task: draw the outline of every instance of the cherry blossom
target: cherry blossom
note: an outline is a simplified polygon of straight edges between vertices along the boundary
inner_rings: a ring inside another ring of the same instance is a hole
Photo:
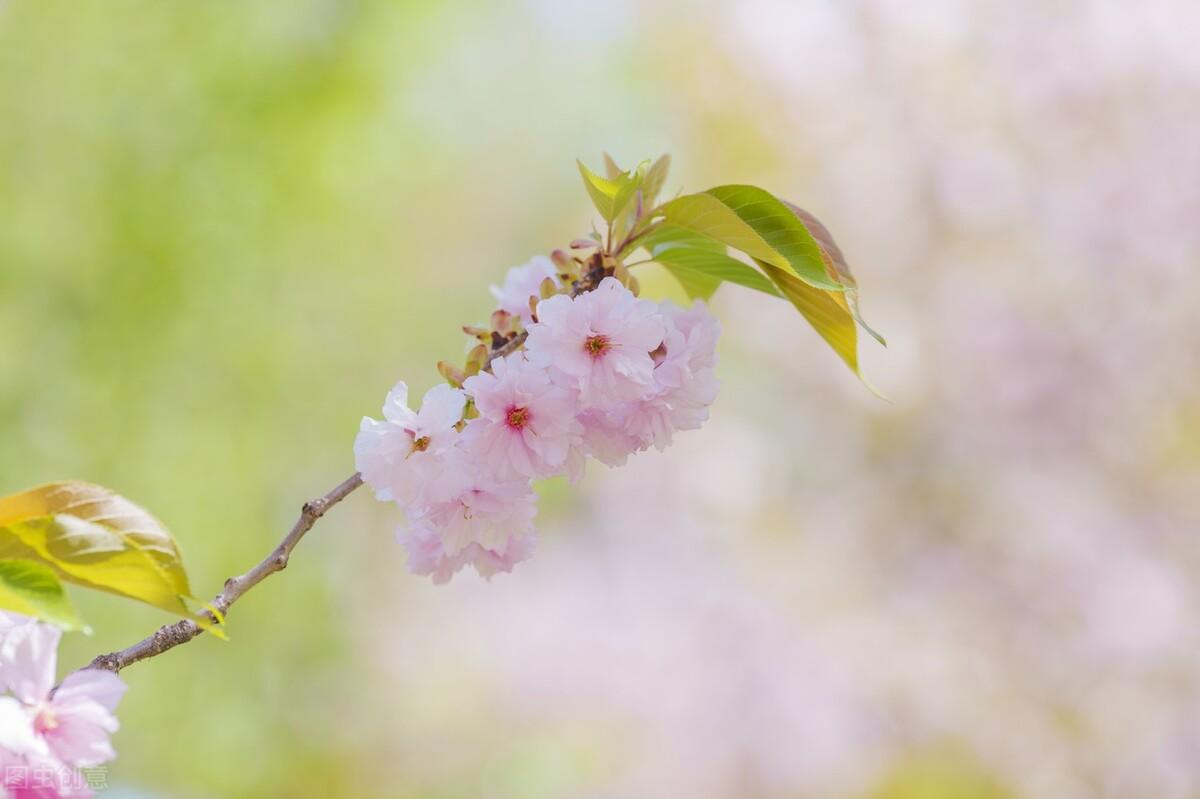
[[[527,346],[530,358],[564,376],[565,382],[579,392],[581,400],[586,407],[609,408],[621,402],[641,398],[652,386],[654,363],[649,354],[662,343],[665,333],[663,318],[653,302],[638,299],[615,278],[607,277],[593,291],[575,298],[559,295],[538,304],[538,322],[530,326]]]
[[[576,419],[578,400],[574,394],[552,382],[547,370],[529,361],[524,354],[515,354],[492,361],[492,373],[483,372],[466,380],[463,387],[472,398],[480,415],[469,423],[463,435],[464,444],[474,457],[498,475],[510,473],[527,477],[548,477],[563,469],[571,444],[582,435],[583,427]]]
[[[445,469],[440,456],[454,443],[458,435],[455,426],[461,419],[465,398],[462,392],[442,383],[425,393],[419,413],[410,410],[407,403],[408,390],[405,382],[398,382],[388,395],[383,408],[384,422],[364,417],[354,447],[357,468],[380,500],[395,500],[409,505],[435,500],[441,495],[440,483],[445,477]]]
[[[119,727],[114,711],[127,686],[113,673],[99,670],[83,670],[68,675],[56,689],[54,685],[60,629],[14,614],[0,613],[0,685],[13,695],[0,697],[0,760],[8,775],[37,773],[46,779],[35,783],[22,779],[7,779],[5,786],[11,796],[90,796],[74,769],[98,766],[116,757],[109,738]]]
[[[698,300],[691,308],[684,310],[664,302],[662,312],[667,324],[667,334],[662,346],[655,352],[654,391],[640,401],[627,404],[622,412],[624,433],[639,439],[642,448],[653,444],[660,451],[670,444],[674,431],[697,429],[707,420],[709,407],[715,399],[719,388],[714,369],[716,361],[715,347],[719,333],[719,323]]]
[[[593,458],[610,467],[624,466],[629,456],[640,448],[641,442],[638,437],[626,432],[625,419],[634,403],[624,403],[610,411],[603,411],[593,408],[582,410],[578,419],[583,426],[584,432],[581,442],[572,450],[568,473],[574,482],[581,474],[587,457]]]
[[[527,326],[532,320],[530,301],[531,297],[540,297],[540,286],[546,278],[550,278],[556,287],[560,285],[553,262],[545,256],[536,256],[526,264],[510,268],[501,287],[493,286],[489,289],[498,302],[499,309],[521,318]]]
[[[408,510],[410,527],[436,530],[447,555],[454,556],[473,543],[494,551],[503,551],[508,540],[515,536],[531,533],[536,512],[536,497],[527,478],[511,476],[498,477],[477,460],[465,449],[457,449],[451,462],[453,471],[459,482],[454,496],[442,502]]]
[[[387,399],[384,422],[365,418],[355,448],[359,469],[380,500],[398,502],[409,520],[397,537],[408,551],[410,570],[442,583],[469,564],[483,577],[509,570],[532,554],[537,499],[530,480],[565,474],[574,482],[582,477],[588,459],[619,467],[636,451],[669,445],[675,432],[700,427],[718,390],[715,369],[719,326],[702,302],[686,309],[639,299],[615,277],[604,277],[593,291],[562,293],[538,303],[524,343],[505,329],[492,332],[490,361],[475,355],[473,375],[462,379],[462,390],[444,385],[427,393],[419,413],[408,410],[406,386],[400,382]],[[510,270],[503,289],[492,288],[505,311],[522,314],[554,266],[544,259]]]
[[[409,550],[409,565],[412,572],[419,575],[430,576],[435,584],[443,584],[466,565],[471,565],[479,575],[487,579],[499,572],[510,572],[515,564],[529,558],[532,553],[536,537],[532,534],[510,538],[502,550],[490,550],[473,543],[454,556],[446,555],[436,531],[424,528],[410,529],[400,532],[400,541]]]

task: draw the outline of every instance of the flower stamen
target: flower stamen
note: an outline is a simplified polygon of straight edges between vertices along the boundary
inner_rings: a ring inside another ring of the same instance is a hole
[[[506,420],[508,426],[517,430],[523,429],[528,422],[528,410],[523,407],[514,407],[509,409]]]
[[[584,350],[594,358],[598,358],[611,348],[611,342],[608,336],[600,334],[593,334],[586,339],[584,343]]]

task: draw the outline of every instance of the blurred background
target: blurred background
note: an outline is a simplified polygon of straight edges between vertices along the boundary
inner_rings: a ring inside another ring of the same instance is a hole
[[[273,547],[301,505],[353,472],[352,437],[399,377],[421,392],[438,380],[434,364],[466,350],[458,326],[484,319],[503,270],[588,232],[592,212],[573,163],[610,151],[624,166],[669,151],[675,158],[668,191],[753,182],[813,210],[834,232],[859,276],[864,313],[891,345],[863,344],[865,369],[894,402],[871,397],[789,306],[728,286],[718,292],[723,390],[707,427],[613,472],[594,465],[581,487],[545,484],[536,557],[488,583],[467,572],[442,588],[409,574],[393,534],[401,514],[360,491],[328,515],[281,574],[236,607],[227,644],[207,637],[128,671],[109,797],[208,797],[1060,799],[1200,798],[1200,227],[1200,6],[1190,0],[606,2],[177,2],[2,0],[0,17],[0,494],[68,476],[104,483],[146,505],[174,530],[202,598]],[[168,618],[154,610],[75,592],[96,635],[67,637],[63,670],[141,637]],[[650,292],[673,290],[646,274]]]

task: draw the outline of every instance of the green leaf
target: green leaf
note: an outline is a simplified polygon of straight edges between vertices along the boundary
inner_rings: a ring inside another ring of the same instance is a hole
[[[15,612],[52,623],[64,629],[90,631],[78,615],[55,572],[47,566],[29,560],[0,560],[0,608]]]
[[[650,167],[650,161],[643,161],[632,171],[619,173],[615,178],[603,178],[591,171],[581,162],[577,162],[587,190],[597,210],[604,219],[611,224],[617,221],[615,235],[619,235],[632,221],[631,217],[635,214],[634,201]]]
[[[661,211],[666,222],[714,239],[745,253],[758,261],[764,262],[814,287],[830,291],[843,291],[845,287],[827,272],[821,248],[799,219],[786,205],[766,191],[753,186],[732,185],[716,187],[701,193],[682,196],[663,205]]]
[[[195,618],[186,605],[192,594],[177,545],[165,527],[141,507],[100,486],[76,480],[48,484],[0,499],[0,559],[28,559],[48,566],[61,580],[138,600],[176,614]]]
[[[624,173],[616,179],[612,180],[600,176],[592,172],[580,161],[576,161],[586,188],[597,210],[605,221],[611,222],[623,206],[617,207],[618,195],[622,193]]]
[[[722,279],[714,276],[703,271],[680,266],[663,260],[656,261],[679,282],[690,300],[701,299],[707,303],[722,283]]]
[[[689,296],[707,300],[720,282],[727,281],[777,297],[783,296],[771,281],[756,269],[728,255],[724,245],[680,229],[678,234],[665,226],[657,230],[647,245],[653,260],[663,266],[682,283]],[[717,282],[709,289],[709,283],[712,279]]]
[[[638,246],[643,247],[650,252],[652,256],[657,252],[672,246],[682,246],[694,249],[700,249],[718,253],[727,253],[728,249],[725,244],[719,241],[685,228],[663,222],[659,222],[647,231],[639,241]]]
[[[668,176],[671,160],[669,154],[665,154],[654,162],[647,172],[642,188],[645,205],[652,208],[655,204]]]
[[[609,153],[605,152],[603,155],[605,166],[606,177],[610,180],[616,180],[624,171],[617,165],[615,161]]]

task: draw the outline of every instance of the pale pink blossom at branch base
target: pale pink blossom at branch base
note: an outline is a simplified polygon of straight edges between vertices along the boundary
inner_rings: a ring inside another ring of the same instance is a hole
[[[473,459],[496,476],[519,475],[526,478],[551,476],[563,470],[571,446],[583,433],[582,425],[576,420],[578,400],[574,393],[552,382],[546,369],[529,361],[523,352],[494,360],[491,365],[492,373],[483,372],[469,378],[464,382],[464,390],[473,398],[480,417],[471,420],[463,432],[463,446]]]
[[[113,673],[93,669],[72,673],[54,689],[57,649],[61,634],[57,628],[14,614],[3,614],[0,624],[0,684],[13,695],[0,697],[0,758],[8,765],[5,788],[11,796],[91,796],[76,769],[98,766],[116,757],[109,737],[120,727],[114,712],[127,686]],[[36,781],[12,778],[17,774],[43,775]]]
[[[89,786],[89,779],[84,773],[45,756],[32,756],[18,757],[0,750],[0,794],[11,799],[90,799],[96,795]]]
[[[595,290],[575,298],[559,295],[543,301],[537,306],[538,322],[530,326],[526,346],[531,360],[562,375],[566,384],[578,391],[584,406],[606,409],[625,401],[640,399],[652,388],[654,364],[650,354],[662,343],[665,333],[664,321],[655,303],[637,298],[614,277],[604,279]]]
[[[425,393],[419,412],[412,411],[407,405],[408,391],[405,382],[398,382],[388,395],[383,407],[384,421],[364,417],[354,446],[356,467],[379,500],[415,504],[436,501],[445,493],[442,486],[447,476],[441,456],[459,437],[455,425],[461,420],[465,399],[463,392],[442,383]]]
[[[521,318],[527,327],[532,322],[531,299],[540,297],[540,288],[545,278],[550,278],[556,287],[561,286],[553,262],[546,256],[536,256],[526,264],[510,268],[501,287],[493,286],[489,289],[498,302],[498,308]]]

